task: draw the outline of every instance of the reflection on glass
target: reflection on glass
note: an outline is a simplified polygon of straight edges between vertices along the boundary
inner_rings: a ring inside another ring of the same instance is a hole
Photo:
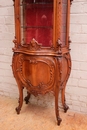
[[[23,3],[23,24],[22,29],[23,27],[24,43],[25,43],[29,44],[30,42],[33,38],[44,46],[47,47],[48,47],[52,45],[53,35],[53,0],[24,0]]]

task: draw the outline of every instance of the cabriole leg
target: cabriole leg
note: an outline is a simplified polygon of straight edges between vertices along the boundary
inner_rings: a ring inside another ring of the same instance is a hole
[[[23,89],[22,85],[18,83],[19,91],[19,99],[18,103],[19,103],[18,107],[15,108],[17,109],[15,109],[18,115],[19,113],[20,115],[20,111],[23,103]]]
[[[65,114],[69,108],[68,104],[67,106],[66,104],[65,93],[65,89],[64,87],[61,91],[62,100],[62,104],[64,109]]]
[[[57,123],[59,126],[62,120],[59,115],[59,111],[58,102],[59,90],[58,85],[55,90],[55,110],[57,122]]]
[[[66,64],[67,68],[67,71],[65,80],[63,86],[64,86],[61,91],[61,94],[62,98],[61,96],[62,100],[62,104],[64,109],[65,114],[69,108],[66,104],[65,93],[66,84],[69,78],[71,70],[71,58],[69,53],[67,53],[66,55],[65,53],[65,58],[67,62],[67,66]]]
[[[27,91],[27,95],[24,99],[27,105],[29,102],[29,101],[31,94],[28,92]]]

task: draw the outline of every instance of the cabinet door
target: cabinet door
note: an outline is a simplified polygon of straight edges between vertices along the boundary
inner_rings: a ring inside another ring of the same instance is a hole
[[[23,13],[23,18],[22,16],[23,25],[20,27],[24,29],[22,30],[23,34],[22,37],[23,35],[24,43],[28,45],[33,38],[39,43],[43,45],[41,46],[48,47],[52,46],[53,42],[53,0],[24,0],[22,4],[24,6],[22,7]]]

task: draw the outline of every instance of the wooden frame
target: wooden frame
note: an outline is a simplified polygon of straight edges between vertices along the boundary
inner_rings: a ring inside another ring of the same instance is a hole
[[[72,0],[67,0],[67,12],[66,31],[66,37],[65,46],[62,47],[61,36],[61,29],[62,23],[61,19],[62,13],[62,0],[54,0],[53,3],[54,1],[53,7],[54,5],[54,11],[53,30],[53,46],[49,47],[44,47],[40,44],[34,39],[31,39],[30,44],[21,44],[21,19],[20,4],[20,0],[14,0],[15,23],[15,38],[13,41],[15,45],[13,49],[13,53],[12,68],[15,79],[16,79],[19,91],[19,104],[17,108],[16,109],[17,114],[19,114],[23,103],[23,88],[25,87],[27,90],[27,95],[25,98],[26,103],[28,103],[31,94],[32,94],[36,96],[39,94],[43,94],[43,95],[51,91],[53,91],[53,92],[55,96],[55,110],[57,122],[58,125],[60,125],[61,121],[62,121],[59,115],[58,102],[58,98],[60,90],[61,92],[61,99],[64,110],[66,113],[69,107],[66,104],[65,96],[65,92],[66,84],[70,74],[71,68],[71,60],[69,51],[70,51],[69,45],[70,41],[69,36],[69,30],[70,10],[70,2],[71,4]]]

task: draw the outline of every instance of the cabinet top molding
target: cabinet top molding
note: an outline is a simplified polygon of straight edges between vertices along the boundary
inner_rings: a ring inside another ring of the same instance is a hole
[[[74,0],[70,0],[71,5],[73,1]],[[15,0],[12,1],[15,2]]]

